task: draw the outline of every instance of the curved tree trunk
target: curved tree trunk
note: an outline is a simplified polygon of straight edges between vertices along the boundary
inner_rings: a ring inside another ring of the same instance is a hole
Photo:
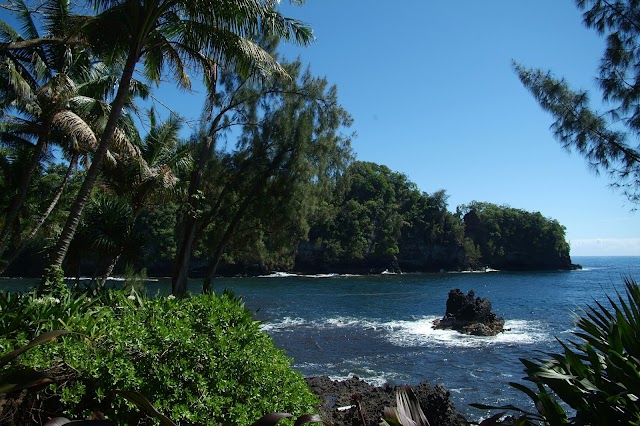
[[[55,207],[60,199],[66,187],[71,173],[77,162],[78,154],[74,154],[61,184],[45,212],[41,216],[27,237],[22,240],[19,247],[14,251],[5,264],[0,267],[0,275],[2,275],[10,264],[17,258],[33,239]]]
[[[104,269],[104,273],[96,278],[98,284],[98,288],[102,288],[105,286],[106,282],[113,272],[117,263],[121,257],[121,253],[106,259],[107,263],[106,267]]]
[[[174,271],[172,278],[172,294],[179,297],[186,295],[187,288],[188,272],[193,244],[195,239],[195,233],[198,223],[195,211],[198,209],[200,203],[195,197],[200,187],[201,183],[208,160],[211,158],[215,144],[212,137],[209,136],[204,139],[197,166],[193,171],[189,189],[188,211],[185,212],[183,222],[179,234]]]
[[[77,196],[73,204],[62,232],[50,256],[50,270],[61,268],[63,262],[78,225],[84,207],[98,177],[123,109],[135,68],[139,58],[139,50],[134,49],[129,54],[119,84],[117,93],[111,107],[111,111],[93,160]]]
[[[244,216],[247,209],[254,200],[253,196],[260,185],[256,185],[253,192],[245,199],[236,212],[233,218],[229,224],[222,237],[213,254],[210,258],[206,277],[203,283],[203,287],[202,291],[207,294],[211,293],[211,284],[216,274],[219,263],[226,247]]]
[[[259,193],[265,186],[268,179],[273,173],[275,169],[281,165],[287,152],[286,150],[277,154],[269,166],[260,177],[256,178],[251,190],[236,211],[231,221],[228,225],[221,239],[214,252],[210,258],[206,276],[203,282],[202,292],[208,294],[213,290],[211,284],[215,276],[223,253],[227,245],[230,241],[232,237],[250,205],[256,201]]]
[[[24,178],[13,201],[5,218],[4,225],[0,234],[0,257],[9,245],[11,230],[13,227],[24,202],[35,170],[39,162],[47,138],[46,135],[41,135],[38,140],[34,148],[33,154]],[[45,128],[48,124],[44,124]]]
[[[196,167],[192,173],[188,194],[187,206],[188,210],[185,212],[182,225],[178,234],[177,246],[174,270],[172,277],[172,294],[178,297],[182,297],[186,295],[187,289],[188,273],[193,246],[195,239],[195,235],[198,224],[197,215],[196,211],[200,203],[196,197],[201,185],[206,166],[214,151],[215,143],[212,134],[204,138]],[[214,64],[211,70],[211,87],[208,94],[212,101],[210,107],[212,111],[217,87],[217,66]],[[216,124],[220,118],[219,115],[212,124],[211,128],[215,129]]]

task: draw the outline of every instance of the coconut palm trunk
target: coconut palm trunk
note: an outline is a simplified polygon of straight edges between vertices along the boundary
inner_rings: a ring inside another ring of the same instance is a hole
[[[276,60],[253,41],[259,35],[294,41],[299,44],[307,44],[314,39],[311,29],[299,21],[286,18],[275,10],[278,0],[158,0],[150,1],[122,0],[98,1],[92,1],[97,9],[103,9],[98,20],[88,21],[87,33],[97,52],[105,52],[108,57],[118,57],[119,52],[126,52],[126,61],[112,109],[93,161],[71,210],[63,231],[50,257],[49,276],[43,279],[41,290],[59,277],[62,264],[78,225],[81,213],[98,176],[122,111],[136,65],[144,51],[146,76],[157,83],[161,81],[163,69],[170,69],[176,83],[185,88],[191,87],[187,69],[191,67],[206,73],[213,63],[221,61],[233,66],[237,72],[247,75],[254,69],[259,69],[266,75],[274,74],[287,75],[285,71]],[[182,296],[186,291],[186,276],[196,225],[196,217],[189,217],[184,226],[173,284],[173,292]],[[201,171],[195,170],[190,195],[196,195],[202,178]],[[213,146],[212,139],[201,150],[203,171]],[[206,77],[208,87],[216,80]],[[304,0],[289,0],[295,4],[302,4]]]
[[[0,257],[4,252],[9,244],[11,232],[17,218],[26,198],[33,174],[39,163],[47,137],[46,135],[41,135],[38,139],[33,151],[31,160],[25,175],[21,182],[19,189],[8,211],[0,237]]]
[[[45,211],[38,220],[31,231],[28,236],[23,239],[17,249],[13,251],[7,262],[0,266],[0,275],[2,275],[11,264],[24,250],[33,239],[54,209],[64,192],[73,168],[76,166],[78,154],[74,154],[74,156],[70,162],[62,182],[53,198]]]
[[[140,56],[140,48],[136,47],[130,51],[126,61],[115,98],[111,106],[110,114],[91,165],[71,209],[63,230],[50,256],[50,271],[60,269],[76,231],[82,212],[99,174],[112,140],[126,100],[137,62]]]

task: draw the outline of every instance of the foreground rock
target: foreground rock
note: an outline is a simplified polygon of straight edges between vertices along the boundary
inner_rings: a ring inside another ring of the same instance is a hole
[[[322,404],[319,408],[320,414],[325,422],[337,426],[363,426],[363,422],[357,409],[353,407],[355,402],[354,397],[359,402],[364,419],[365,424],[370,426],[379,424],[383,414],[384,407],[396,407],[395,387],[388,385],[377,387],[369,384],[355,377],[342,381],[333,381],[325,376],[306,378],[309,387],[320,399]],[[450,399],[450,393],[440,385],[433,387],[426,382],[422,382],[418,385],[412,387],[431,425],[448,426],[459,426],[467,424],[465,418],[457,413]]]
[[[450,290],[446,306],[446,312],[444,318],[433,321],[435,329],[452,329],[465,334],[480,336],[494,336],[504,331],[504,319],[496,315],[492,310],[491,301],[485,298],[476,297],[472,289],[466,296],[458,289]]]

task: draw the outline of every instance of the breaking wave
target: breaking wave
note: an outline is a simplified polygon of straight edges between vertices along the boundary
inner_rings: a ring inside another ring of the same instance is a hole
[[[287,278],[291,277],[300,278],[339,278],[358,277],[362,275],[354,274],[339,274],[335,273],[317,274],[301,274],[282,272],[273,272],[269,274],[256,276],[259,278]]]
[[[395,346],[406,347],[440,346],[447,347],[482,347],[496,345],[504,346],[534,344],[540,342],[553,340],[553,336],[549,333],[541,322],[526,320],[506,320],[505,325],[505,332],[490,337],[465,335],[452,330],[435,330],[432,323],[438,316],[427,316],[406,320],[398,320],[384,321],[373,319],[364,319],[338,316],[337,317],[314,320],[287,317],[277,320],[267,322],[262,325],[262,329],[270,333],[311,330],[352,329],[354,333],[364,333],[375,331],[384,339]]]

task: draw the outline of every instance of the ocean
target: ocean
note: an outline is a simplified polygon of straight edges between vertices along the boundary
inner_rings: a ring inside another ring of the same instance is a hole
[[[546,358],[545,354],[562,350],[556,339],[565,341],[572,338],[573,320],[582,309],[595,301],[606,302],[606,297],[623,288],[623,276],[629,276],[640,281],[640,257],[574,257],[573,261],[583,266],[583,270],[567,271],[412,274],[368,276],[323,275],[308,277],[280,274],[251,278],[219,278],[214,283],[217,293],[227,288],[242,296],[248,309],[252,310],[264,329],[292,360],[293,366],[305,375],[327,375],[334,379],[344,379],[354,375],[373,384],[415,384],[422,381],[443,385],[450,391],[457,410],[469,418],[476,420],[487,413],[469,406],[471,402],[495,405],[511,404],[530,409],[530,402],[523,394],[509,386],[507,382],[521,382],[524,375],[520,358]],[[457,288],[466,293],[473,289],[476,296],[490,299],[497,314],[505,318],[507,331],[494,337],[465,336],[453,331],[432,330],[432,320],[443,316],[449,290]],[[147,284],[150,292],[170,292],[169,280],[161,279]],[[24,282],[1,278],[0,284],[7,288],[24,286]],[[194,280],[190,289],[197,292],[200,284]]]

